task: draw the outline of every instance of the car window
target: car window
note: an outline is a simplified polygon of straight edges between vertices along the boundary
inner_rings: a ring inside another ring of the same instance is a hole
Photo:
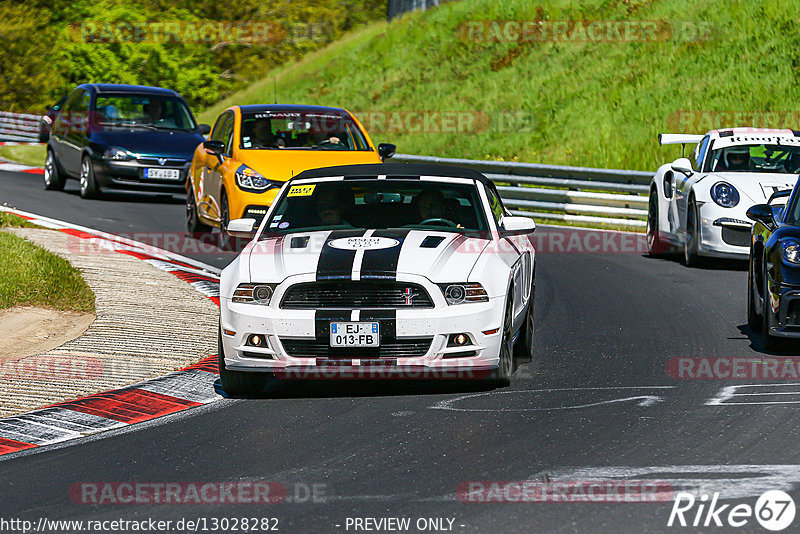
[[[498,197],[492,189],[488,187],[484,187],[488,198],[490,209],[497,224],[498,228],[502,227],[502,223],[504,215],[504,209],[501,202]]]
[[[288,233],[336,228],[357,228],[390,229],[404,228],[454,232],[484,232],[488,230],[484,209],[475,184],[393,179],[379,180],[372,178],[341,181],[330,181],[291,186],[283,193],[271,215],[267,228],[270,232]]]
[[[67,112],[71,112],[75,110],[78,103],[84,91],[79,89],[73,92],[68,98],[64,105],[64,110]]]
[[[693,169],[698,172],[701,171],[703,162],[706,154],[709,141],[709,136],[705,136],[698,145],[693,155],[692,161],[693,165]]]
[[[257,111],[243,112],[240,137],[240,149],[330,150],[343,151],[367,151],[371,150],[362,131],[349,114],[339,111],[293,111]]]
[[[711,151],[706,171],[712,172],[750,172],[788,174],[796,174],[800,172],[800,146],[787,144],[752,144],[750,145],[733,145]]]
[[[211,140],[222,141],[226,143],[226,149],[228,140],[233,129],[233,112],[229,111],[222,114],[217,120],[211,133],[210,138]]]
[[[233,114],[231,113],[222,126],[220,134],[220,140],[225,143],[225,154],[230,156],[232,152],[232,142],[234,126],[235,122]]]
[[[99,94],[95,100],[95,114],[98,122],[104,129],[125,128],[134,128],[164,130],[194,130],[196,126],[186,104],[179,98],[173,96],[144,94]]]
[[[70,117],[69,119],[72,129],[77,130],[84,130],[88,125],[89,114],[91,99],[91,94],[85,90],[81,90],[74,102],[73,106],[69,113]]]

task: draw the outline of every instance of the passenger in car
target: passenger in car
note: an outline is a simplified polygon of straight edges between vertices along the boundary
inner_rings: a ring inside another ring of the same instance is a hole
[[[439,219],[444,218],[446,214],[445,205],[445,199],[443,195],[439,190],[431,189],[421,192],[417,198],[417,207],[421,222],[432,219]]]

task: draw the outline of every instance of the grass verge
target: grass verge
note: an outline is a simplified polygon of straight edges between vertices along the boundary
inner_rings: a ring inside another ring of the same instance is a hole
[[[94,311],[95,296],[81,275],[80,271],[74,267],[65,259],[11,233],[0,231],[0,310],[16,306],[34,306],[60,310],[90,312]],[[0,211],[0,227],[36,227],[23,219]]]
[[[45,156],[45,145],[20,145],[16,146],[0,146],[0,157],[10,160],[14,162],[26,165],[40,167],[44,166]]]

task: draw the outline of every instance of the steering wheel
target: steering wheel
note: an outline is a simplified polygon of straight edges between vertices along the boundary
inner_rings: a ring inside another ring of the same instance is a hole
[[[447,219],[441,218],[431,218],[423,221],[418,225],[439,224],[443,224],[446,226],[457,227],[457,224]]]

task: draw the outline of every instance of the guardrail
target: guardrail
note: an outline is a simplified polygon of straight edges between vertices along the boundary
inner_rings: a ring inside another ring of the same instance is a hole
[[[503,200],[512,213],[529,216],[542,220],[560,221],[582,224],[610,225],[632,229],[643,229],[646,225],[649,186],[653,172],[548,165],[528,163],[441,158],[437,157],[396,154],[392,160],[397,162],[446,164],[472,168],[481,172],[494,181]]]
[[[36,115],[5,112],[0,111],[0,141],[8,141],[39,142],[39,122],[40,116]]]
[[[419,10],[425,10],[434,7],[438,7],[440,3],[447,0],[389,0],[387,7],[387,20],[390,21],[394,18],[410,11]]]

